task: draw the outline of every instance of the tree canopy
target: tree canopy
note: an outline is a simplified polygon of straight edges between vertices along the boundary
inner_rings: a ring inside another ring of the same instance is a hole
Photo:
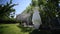
[[[15,10],[16,9],[12,8],[18,4],[12,4],[12,0],[9,1],[11,2],[6,2],[6,4],[0,4],[0,20],[9,20],[13,18],[15,15]],[[11,16],[12,18],[10,18]]]
[[[60,17],[60,7],[59,3],[60,5],[60,0],[39,0],[35,1],[37,0],[32,0],[31,6],[30,7],[32,8],[29,9],[29,6],[26,10],[29,10],[29,11],[26,12],[28,12],[36,6],[36,5],[40,8],[37,10],[39,10],[41,17],[42,22],[43,24],[42,25],[50,27],[50,28],[55,27],[58,25],[59,26],[60,21],[59,23],[60,19],[59,21]],[[32,10],[32,12],[33,12],[33,11]],[[56,17],[56,15],[57,15],[57,16]]]

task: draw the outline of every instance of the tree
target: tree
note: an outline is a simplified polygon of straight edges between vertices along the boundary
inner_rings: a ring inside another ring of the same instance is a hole
[[[0,19],[4,19],[5,17],[8,18],[9,18],[11,12],[15,12],[15,9],[12,8],[18,4],[12,4],[12,0],[10,0],[9,4],[7,1],[7,3],[3,5],[1,3],[0,8]]]
[[[44,28],[48,29],[48,26],[51,29],[55,30],[58,29],[60,27],[60,25],[58,21],[57,18],[60,19],[60,15],[59,15],[60,14],[60,10],[59,9],[60,9],[59,3],[60,3],[60,0],[39,0],[37,1],[38,2],[39,10],[40,11],[41,19],[43,24],[42,24]],[[35,6],[35,4],[36,2],[34,0],[32,1],[32,6]],[[58,15],[58,17],[55,16]],[[55,26],[55,29],[54,29]],[[47,28],[46,27],[47,26]],[[59,18],[58,17],[59,17]],[[59,20],[60,21],[60,20]],[[58,27],[59,26],[59,27]]]
[[[12,4],[12,0],[9,1],[11,2],[7,2],[6,4],[0,4],[0,23],[16,23],[17,22],[14,18],[15,14],[15,10],[16,9],[12,8],[18,4]],[[12,13],[12,14],[11,15],[11,13]],[[11,17],[11,18],[10,19],[10,17]]]

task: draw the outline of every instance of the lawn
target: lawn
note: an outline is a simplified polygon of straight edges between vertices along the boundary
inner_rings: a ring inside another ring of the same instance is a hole
[[[31,33],[31,28],[26,28],[18,27],[18,25],[14,24],[0,24],[0,34],[29,34],[30,31]]]
[[[37,30],[36,30],[32,28],[26,27],[18,26],[18,24],[0,24],[0,34],[49,34],[49,30],[47,33],[47,31],[43,31],[39,30],[41,31]],[[51,34],[51,33],[50,32],[50,34]]]

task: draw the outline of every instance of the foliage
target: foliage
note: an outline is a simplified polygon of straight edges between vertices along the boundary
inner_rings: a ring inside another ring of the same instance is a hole
[[[59,9],[60,9],[58,4],[59,2],[59,0],[54,0],[56,1],[52,0],[39,0],[37,1],[38,3],[40,14],[42,19],[41,19],[43,24],[49,25],[50,24],[50,25],[55,22],[58,23],[56,22],[57,20],[56,17],[57,19],[56,15],[60,15],[57,13],[59,13]],[[32,1],[32,3],[33,3],[33,2]],[[33,6],[34,6],[34,5],[33,4]],[[56,9],[56,7],[57,7],[57,8]],[[54,22],[54,20],[55,20],[55,21]],[[50,27],[51,26],[49,26],[49,27]]]
[[[32,4],[31,2],[30,7],[29,7],[24,11],[27,13],[32,11],[31,16],[32,17],[33,12],[33,8],[37,5],[39,8],[40,13],[42,22],[44,25],[49,25],[50,28],[50,25],[54,25],[55,22],[55,26],[58,22],[59,23],[57,19],[58,18],[59,20],[60,16],[59,18],[60,14],[59,16],[60,12],[59,8],[60,10],[59,6],[60,8],[59,3],[60,3],[59,0],[32,0]],[[55,16],[58,15],[58,17]]]
[[[0,17],[4,17],[4,15],[7,16],[9,16],[11,12],[15,12],[15,9],[12,8],[17,4],[12,4],[12,2],[11,0],[9,4],[8,2],[4,5],[0,5]]]
[[[48,29],[49,28],[49,31],[50,29],[54,29],[54,27],[56,27],[55,29],[58,27],[59,28],[60,27],[60,24],[59,24],[60,22],[57,21],[60,21],[60,10],[59,9],[60,9],[60,6],[59,6],[60,0],[38,0],[36,1],[36,0],[32,0],[31,7],[32,7],[32,9],[37,5],[39,8],[41,19],[42,20],[42,27],[43,29]],[[58,15],[57,18],[56,15]],[[34,12],[32,11],[32,12]],[[30,10],[30,9],[29,9]],[[32,13],[33,14],[33,13]],[[31,17],[32,17],[32,16]],[[59,19],[59,20],[58,20]]]
[[[12,4],[12,0],[9,1],[11,2],[7,2],[7,3],[3,5],[4,4],[0,4],[0,20],[3,21],[9,21],[10,17],[10,14],[13,19],[15,13],[15,9],[13,7],[17,5],[18,4]],[[11,13],[12,13],[12,14],[11,15]]]

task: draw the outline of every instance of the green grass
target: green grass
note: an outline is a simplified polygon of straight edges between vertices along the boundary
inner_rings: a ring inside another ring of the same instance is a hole
[[[26,28],[22,28],[21,26],[21,28],[19,27],[15,24],[0,24],[0,34],[29,34],[29,33],[31,30],[28,31]],[[28,27],[28,29],[29,29],[29,28]]]
[[[0,24],[0,34],[48,34],[49,32],[44,31],[40,30],[41,31],[37,30],[36,30],[32,28],[26,27],[18,26],[18,24]],[[50,33],[50,34],[51,34],[52,33]]]

